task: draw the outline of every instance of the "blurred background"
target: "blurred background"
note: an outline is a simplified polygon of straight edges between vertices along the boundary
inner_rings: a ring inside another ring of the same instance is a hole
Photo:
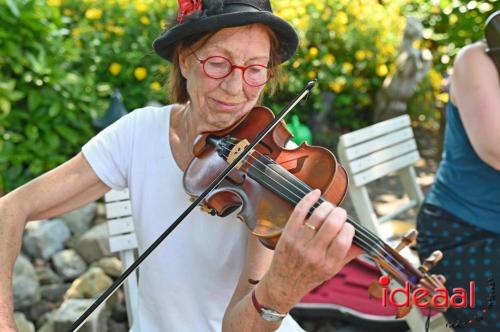
[[[173,0],[111,0],[107,1],[87,0],[7,0],[0,3],[0,192],[7,192],[63,162],[79,151],[82,145],[97,132],[92,122],[106,114],[110,105],[110,98],[115,88],[121,91],[125,108],[129,111],[153,101],[168,103],[163,88],[169,67],[151,51],[151,43],[176,11],[177,2]],[[486,17],[500,6],[498,1],[420,0],[322,0],[282,0],[273,2],[274,11],[291,22],[301,35],[299,52],[285,65],[282,83],[275,96],[267,97],[263,104],[277,111],[312,78],[318,78],[319,83],[308,100],[295,109],[296,120],[313,132],[312,143],[326,146],[334,150],[340,134],[371,124],[377,119],[377,96],[383,88],[384,80],[397,75],[405,27],[409,17],[417,18],[423,27],[405,42],[416,67],[425,65],[415,83],[415,92],[407,99],[404,111],[410,114],[416,126],[428,129],[439,136],[441,113],[446,100],[445,85],[455,56],[461,47],[470,42],[483,38],[483,28]]]

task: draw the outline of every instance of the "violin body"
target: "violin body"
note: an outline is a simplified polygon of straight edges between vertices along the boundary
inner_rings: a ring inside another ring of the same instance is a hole
[[[271,191],[266,185],[266,180],[271,186],[277,185],[272,173],[285,170],[312,188],[319,188],[326,199],[335,205],[339,205],[346,195],[348,180],[346,172],[330,151],[325,148],[304,144],[292,149],[286,149],[285,145],[293,137],[283,122],[276,126],[270,134],[265,137],[255,149],[259,156],[249,159],[246,165],[232,171],[227,179],[205,199],[205,210],[220,216],[225,216],[241,207],[237,215],[261,241],[267,248],[274,248],[288,219],[294,208],[290,202]],[[195,156],[185,172],[183,181],[186,192],[193,197],[200,195],[217,175],[228,165],[214,146],[208,144],[206,135],[201,135],[195,145]],[[268,108],[256,107],[247,116],[230,130],[224,133],[240,141],[246,140],[251,141],[275,117]],[[264,163],[270,167],[274,167],[275,171],[265,170],[259,171],[259,165],[255,163]],[[270,160],[274,161],[280,168],[270,164]],[[248,171],[251,165],[255,167],[254,171]]]

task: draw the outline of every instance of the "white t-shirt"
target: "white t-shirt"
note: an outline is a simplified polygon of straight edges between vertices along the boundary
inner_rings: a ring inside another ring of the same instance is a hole
[[[197,207],[141,265],[139,273],[139,318],[132,329],[144,332],[187,332],[220,331],[224,312],[236,287],[244,264],[248,232],[245,225],[233,215],[224,218],[214,217],[202,212]],[[162,108],[148,107],[131,112],[104,130],[88,142],[81,150],[97,175],[105,184],[114,189],[129,188],[134,222],[139,248],[141,254],[162,233],[173,223],[190,204],[182,184],[183,173],[175,162],[170,149],[169,138],[170,105]],[[303,331],[289,315],[282,323],[279,331]]]

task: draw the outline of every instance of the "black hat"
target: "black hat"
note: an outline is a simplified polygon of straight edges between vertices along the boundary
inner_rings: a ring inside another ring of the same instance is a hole
[[[176,42],[180,41],[186,37],[196,34],[218,30],[223,28],[241,26],[249,24],[258,23],[266,24],[276,33],[279,43],[279,49],[281,61],[286,61],[295,53],[298,43],[298,38],[296,33],[289,23],[277,16],[273,14],[269,0],[179,0],[180,9],[177,18],[177,24],[165,30],[153,43],[153,47],[156,53],[167,60],[171,61]]]

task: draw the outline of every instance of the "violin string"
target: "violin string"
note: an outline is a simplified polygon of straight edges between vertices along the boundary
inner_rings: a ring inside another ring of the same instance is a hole
[[[368,249],[372,249],[376,246],[380,248],[379,250],[386,254],[392,261],[397,263],[400,266],[396,266],[391,262],[386,260],[382,255],[377,252],[377,256],[383,259],[390,264],[394,268],[396,268],[400,271],[407,269],[397,261],[384,247],[380,245],[379,241],[383,241],[378,238],[352,217],[348,216],[353,226],[358,227],[359,234],[367,236],[369,237],[364,239],[358,235],[358,239],[365,245],[369,246],[364,248],[366,252]],[[252,154],[249,154],[247,158],[253,158],[254,162],[259,164],[275,173],[280,179],[282,179],[299,191],[299,193],[303,195],[312,190],[308,185],[299,179],[297,179],[297,183],[305,188],[299,187],[284,176],[276,171],[274,168],[270,167]],[[269,178],[300,200],[301,197],[294,192],[290,190],[282,183],[271,177],[267,176]],[[426,273],[422,273],[425,280],[435,287],[439,287],[441,286]],[[282,167],[270,158],[264,155],[257,150],[253,152],[261,157],[266,158],[277,166]],[[268,175],[266,173],[255,167],[247,161],[244,161],[245,164],[264,175]],[[321,196],[318,202],[314,202],[313,209],[317,208],[322,203],[326,201]],[[232,151],[229,148],[223,147],[228,152]],[[371,236],[372,246],[370,247],[369,241]],[[284,171],[288,171],[285,168]],[[298,201],[294,202],[298,204]]]
[[[363,249],[368,252],[373,251],[369,249],[373,249],[376,251],[372,255],[380,258],[385,261],[391,266],[395,269],[401,271],[405,269],[393,256],[382,247],[377,242],[365,237],[363,237],[363,232],[359,232],[357,238],[361,243],[356,243]],[[254,158],[256,163],[260,163],[275,172],[277,172],[265,164],[261,162],[253,156],[248,156]],[[385,252],[387,256],[391,258],[389,262],[382,254],[381,256],[380,251]],[[271,178],[269,178],[279,185],[287,189],[284,185]],[[255,169],[263,175],[267,175],[259,169]],[[299,199],[300,201],[300,196],[294,195],[298,200],[295,201],[297,204]],[[378,247],[382,249],[377,252],[375,247]],[[392,262],[396,262],[399,266],[395,266]],[[315,204],[315,208],[319,206],[319,204]],[[251,167],[252,165],[245,161]],[[277,173],[279,177],[282,174]],[[269,182],[263,182],[269,185]],[[281,194],[284,192],[277,191]],[[301,191],[303,195],[306,193]],[[352,226],[359,226],[359,224]],[[371,246],[369,242],[373,243]]]
[[[251,154],[247,158],[253,158],[254,160],[265,168],[271,169],[274,172],[280,177],[284,178],[287,182],[299,190],[299,193],[305,195],[309,191],[313,190],[303,182],[304,188],[300,188],[295,185],[273,169],[267,166],[267,165]],[[362,232],[363,231],[375,241],[380,241],[380,239],[363,226],[360,222],[356,220],[352,216],[348,215],[348,219],[352,222],[357,224]],[[257,150],[254,152],[260,156],[265,157],[264,155]],[[313,209],[317,208],[323,201],[319,203],[314,205]],[[230,152],[232,150],[223,146],[226,151]],[[320,197],[321,201],[324,197]],[[265,175],[261,170],[260,172]],[[336,206],[335,204],[332,205]],[[273,159],[268,159],[271,160]],[[277,165],[279,164],[274,164]]]
[[[256,163],[258,163],[262,165],[266,168],[271,170],[277,174],[280,177],[293,186],[297,189],[298,189],[300,194],[305,195],[307,192],[307,190],[311,191],[312,189],[311,188],[307,188],[303,189],[299,188],[274,170],[262,162],[254,156],[252,155],[247,156],[254,159]],[[365,229],[359,231],[365,231],[366,233],[365,235],[373,235],[371,236],[376,239],[374,240],[379,240],[372,234],[368,233],[369,232]],[[312,209],[316,208],[323,202],[317,203],[317,202],[313,205]],[[301,197],[289,190],[288,192],[293,193],[296,199],[297,197],[299,201],[300,199]],[[359,226],[364,228],[363,226],[354,220],[350,221],[358,224],[353,226]],[[266,174],[257,168],[253,168],[262,174],[266,175]],[[287,189],[286,186],[281,183],[277,183],[286,189]],[[227,148],[222,147],[225,149],[229,151],[231,151]],[[256,152],[260,154],[260,152],[256,151]],[[294,201],[296,202],[294,203],[298,203],[298,201]],[[248,163],[248,165],[250,165],[251,166],[252,165]],[[388,255],[390,254],[386,252]],[[322,197],[321,200],[323,199]],[[373,241],[376,242],[378,241]]]
[[[309,187],[303,188],[299,188],[281,175],[271,168],[252,155],[247,156],[254,159],[256,163],[258,163],[264,167],[276,173],[280,177],[293,186],[298,189],[300,194],[304,195],[313,189]],[[358,227],[363,228],[359,231],[363,231],[369,236],[376,242],[380,240],[379,238],[372,234],[362,225],[350,216],[347,217],[351,219],[350,221],[357,224]],[[323,201],[319,203],[315,202],[312,209],[317,208]],[[267,175],[258,169],[255,169],[262,174]],[[260,152],[256,151],[257,154],[263,156]],[[285,185],[281,184],[285,189],[287,189]],[[300,196],[294,195],[300,200]],[[230,151],[229,149],[225,148],[226,150]],[[323,200],[322,196],[320,199]],[[252,165],[248,163],[248,165]],[[277,165],[279,164],[274,164]]]
[[[358,237],[364,244],[369,246],[363,249],[370,251],[366,249],[372,249],[377,250],[376,246],[380,248],[379,250],[387,255],[394,262],[398,263],[399,266],[396,266],[390,262],[388,262],[392,267],[396,268],[400,271],[405,268],[383,247],[378,243],[379,239],[372,234],[359,223],[352,218],[348,216],[353,226],[358,227],[359,235],[364,235],[369,237],[364,239],[359,236]],[[252,155],[249,155],[248,158],[253,158],[255,162],[260,164],[264,167],[274,172],[281,178],[293,186],[298,189],[301,194],[305,195],[307,192],[293,184],[287,179],[266,164],[260,161],[259,159]],[[272,180],[279,185],[287,190],[285,185],[269,177]],[[294,195],[296,199],[300,200],[301,197],[292,192],[293,191],[288,190],[288,192]],[[313,205],[313,209],[317,208],[321,203],[316,203]],[[378,251],[377,256],[387,261]],[[253,168],[262,174],[267,175],[263,172],[257,168]],[[232,151],[229,148],[221,147],[228,152]],[[243,163],[247,163],[251,168],[252,166],[247,160]],[[254,151],[258,154],[263,155],[258,151]],[[368,244],[371,240],[372,245]],[[296,200],[295,203],[299,203]]]

